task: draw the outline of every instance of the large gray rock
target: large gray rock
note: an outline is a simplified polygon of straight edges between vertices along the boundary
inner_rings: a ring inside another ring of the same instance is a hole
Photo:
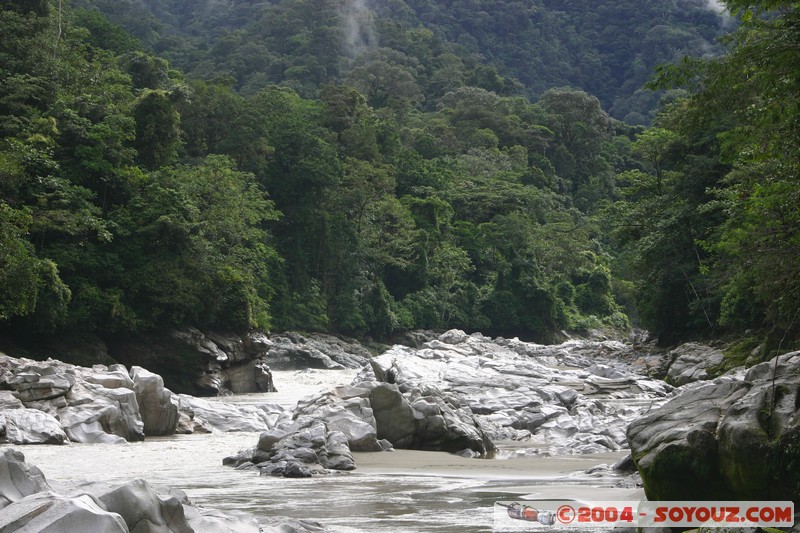
[[[0,413],[4,413],[6,441],[16,443],[63,443],[68,439],[77,442],[121,442],[142,440],[144,436],[143,425],[133,383],[125,367],[118,365],[85,368],[63,363],[57,360],[35,361],[0,354],[0,373],[4,382],[15,390],[0,395]]]
[[[417,424],[417,419],[414,410],[395,384],[379,383],[370,390],[369,400],[372,407],[377,429],[377,438],[387,440],[392,443],[394,447],[399,448],[411,447],[414,442],[414,436]]]
[[[164,385],[163,380],[160,376],[135,365],[130,372],[143,424],[144,434],[150,436],[161,436],[174,434],[178,423],[178,400]]]
[[[14,449],[5,448],[0,455],[0,508],[4,507],[10,503],[18,501],[33,494],[51,490],[43,474],[36,466],[27,464],[22,453]]]
[[[324,422],[306,419],[301,422],[295,422],[293,427],[284,432],[267,432],[262,434],[257,449],[250,451],[249,457],[244,449],[235,460],[228,458],[223,463],[238,466],[244,462],[257,462],[262,475],[281,475],[285,477],[296,478],[310,477],[331,470],[354,470],[356,466],[348,442],[348,437],[342,432],[329,430]],[[262,451],[266,456],[259,460]]]
[[[688,390],[663,406],[637,419],[628,427],[627,436],[632,452],[632,457],[642,477],[647,497],[652,500],[701,499],[713,491],[724,491],[724,482],[719,471],[719,458],[715,436],[717,432],[719,422],[729,407],[747,393],[750,384],[727,380],[717,383],[709,383]]]
[[[276,389],[270,368],[264,360],[260,359],[254,359],[226,369],[219,368],[218,378],[222,384],[235,394],[254,392],[276,392]]]
[[[26,361],[16,367],[13,376],[5,381],[16,390],[20,399],[24,403],[45,400],[52,400],[66,395],[75,383],[74,374],[60,371],[60,367],[46,362]]]
[[[724,354],[715,348],[695,343],[687,343],[669,352],[666,357],[672,361],[667,371],[666,380],[673,385],[680,386],[696,381],[707,380],[712,376],[708,372],[719,369],[724,359]]]
[[[413,391],[409,398],[415,419],[415,425],[411,443],[407,446],[399,446],[389,439],[395,447],[406,447],[414,449],[455,452],[470,451],[479,456],[486,456],[494,452],[496,448],[468,406],[461,406],[456,398],[438,394],[438,390],[425,392]]]
[[[66,433],[62,429],[60,422],[50,415],[38,410],[23,408],[12,409],[0,411],[0,425],[5,426],[0,441],[18,445],[27,444],[64,444],[68,441]]]
[[[732,377],[722,377],[710,383],[689,385],[680,396],[632,423],[627,432],[634,460],[641,475],[648,498],[652,500],[697,499],[769,499],[798,501],[800,497],[800,417],[800,352],[795,352],[751,368],[743,380]]]
[[[743,499],[800,500],[800,352],[794,352],[750,368],[744,379],[752,385],[744,396],[730,407],[719,424],[717,436],[721,472],[726,484],[736,496]]]
[[[41,492],[12,503],[0,511],[0,531],[22,533],[75,533],[82,532],[105,533],[128,533],[129,529],[120,515],[106,511],[95,499],[88,495],[81,495],[73,497],[67,497],[48,492]]]
[[[139,441],[144,439],[144,425],[141,418],[135,392],[126,388],[109,389],[97,384],[85,382],[76,384],[66,397],[66,406],[59,409],[57,416],[70,439],[76,442],[104,442],[109,443],[131,441]]]
[[[120,515],[123,519],[131,533],[192,533],[192,529],[186,519],[183,504],[175,496],[165,496],[158,494],[146,481],[139,479],[117,486],[110,486],[103,484],[88,484],[78,487],[79,491],[90,494],[100,502],[105,510]]]
[[[377,434],[376,423],[369,400],[360,395],[366,391],[351,389],[347,391],[340,389],[336,389],[329,393],[320,395],[307,401],[299,401],[294,413],[294,422],[280,428],[288,432],[298,428],[305,428],[320,423],[324,424],[328,431],[339,431],[347,437],[349,447],[354,451],[377,451],[381,449],[377,441]],[[356,392],[357,396],[348,396],[347,392]]]
[[[339,404],[330,408],[323,413],[321,419],[325,421],[328,430],[342,433],[347,440],[349,448],[355,451],[380,451],[380,446],[377,441],[376,423],[368,400],[361,398],[351,398],[343,401]]]
[[[196,369],[196,391],[191,391],[207,396],[212,396],[231,393],[271,392],[275,391],[270,370],[264,358],[273,346],[272,341],[261,333],[252,332],[244,336],[229,332],[210,332],[206,335],[194,328],[185,328],[171,332],[172,339],[183,343],[187,349],[194,352],[194,359],[198,365]]]
[[[257,446],[252,449],[241,450],[237,455],[225,458],[222,463],[239,468],[258,465],[263,475],[281,475],[285,477],[308,477],[331,470],[351,470],[356,468],[351,450],[374,451],[382,449],[376,438],[375,422],[367,399],[356,397],[337,402],[333,393],[315,398],[296,411],[294,419],[286,421],[278,427],[261,433]]]

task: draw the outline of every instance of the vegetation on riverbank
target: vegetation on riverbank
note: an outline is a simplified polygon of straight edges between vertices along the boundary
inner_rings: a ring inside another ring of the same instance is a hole
[[[183,12],[179,6],[155,3],[153,19],[135,2],[80,1],[74,8],[45,0],[1,3],[0,101],[0,325],[8,334],[37,336],[68,332],[126,335],[189,324],[216,329],[303,329],[382,338],[407,329],[455,327],[548,340],[561,330],[643,325],[667,342],[752,328],[778,339],[797,339],[800,302],[800,188],[798,184],[798,2],[724,2],[742,22],[720,46],[713,39],[734,22],[691,1],[670,12],[665,1],[648,3],[648,10],[665,8],[660,25],[628,3],[599,2],[579,14],[571,3],[544,1],[522,14],[514,2],[499,2],[487,17],[433,3],[395,1],[372,9],[360,2],[238,4],[237,10]],[[612,41],[624,13],[645,39]],[[653,64],[679,58],[686,51],[697,56],[656,69],[652,94],[640,88]],[[572,40],[550,40],[548,31],[576,37]],[[566,71],[574,56],[584,62]]]

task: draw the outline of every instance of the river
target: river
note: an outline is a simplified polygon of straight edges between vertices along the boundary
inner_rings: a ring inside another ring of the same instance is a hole
[[[638,500],[644,498],[640,489],[616,488],[619,479],[612,476],[593,477],[582,472],[600,463],[613,463],[625,453],[614,453],[558,457],[518,457],[514,452],[521,444],[500,443],[501,459],[469,459],[446,453],[400,450],[392,452],[355,454],[358,470],[307,479],[291,479],[259,476],[257,472],[236,470],[222,466],[222,458],[257,443],[257,433],[216,433],[156,438],[122,445],[84,444],[21,447],[28,461],[40,467],[53,487],[58,491],[82,481],[124,482],[136,478],[144,478],[159,490],[183,489],[195,504],[227,511],[249,513],[268,526],[291,518],[318,521],[330,532],[491,532],[495,527],[494,502],[521,498],[607,500]],[[218,401],[269,403],[293,406],[299,398],[352,380],[354,371],[281,371],[273,373],[281,392],[223,398]]]

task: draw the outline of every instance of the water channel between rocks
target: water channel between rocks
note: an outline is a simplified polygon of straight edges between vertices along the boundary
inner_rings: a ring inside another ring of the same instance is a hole
[[[259,436],[254,433],[214,433],[148,439],[144,442],[121,445],[103,444],[73,444],[65,446],[21,447],[28,461],[40,467],[56,490],[82,480],[122,482],[137,478],[147,479],[158,490],[183,489],[195,504],[227,511],[251,513],[267,526],[288,518],[319,521],[331,532],[469,532],[492,531],[494,523],[493,502],[522,498],[604,500],[643,500],[642,490],[615,487],[620,478],[607,475],[593,476],[582,473],[595,465],[616,462],[625,452],[556,457],[523,457],[504,459],[469,459],[441,452],[399,451],[354,454],[358,467],[354,472],[333,474],[309,479],[289,479],[265,476],[222,466],[222,459],[242,448],[254,446]],[[279,393],[235,396],[218,400],[239,403],[276,403],[292,408],[299,398],[350,382],[356,371],[274,371]],[[500,449],[514,457],[514,449],[531,443],[500,443]]]

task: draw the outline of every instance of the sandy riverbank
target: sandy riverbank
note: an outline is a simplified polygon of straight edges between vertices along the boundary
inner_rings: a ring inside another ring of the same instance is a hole
[[[541,499],[629,500],[646,499],[641,488],[620,487],[614,486],[623,480],[621,476],[599,475],[586,474],[585,471],[601,464],[612,464],[624,456],[627,452],[612,452],[600,454],[548,457],[527,457],[508,459],[470,459],[447,453],[406,450],[397,450],[393,452],[377,453],[354,453],[358,468],[356,473],[364,475],[409,476],[425,476],[481,480],[486,486],[512,496]]]
[[[467,458],[447,453],[410,450],[396,450],[392,452],[377,453],[361,452],[354,454],[359,471],[367,473],[425,475],[440,475],[448,477],[460,477],[500,479],[533,478],[540,479],[556,479],[572,472],[585,470],[603,463],[613,463],[625,456],[627,452],[612,452],[601,454],[550,457],[537,456],[505,459],[481,459]]]

